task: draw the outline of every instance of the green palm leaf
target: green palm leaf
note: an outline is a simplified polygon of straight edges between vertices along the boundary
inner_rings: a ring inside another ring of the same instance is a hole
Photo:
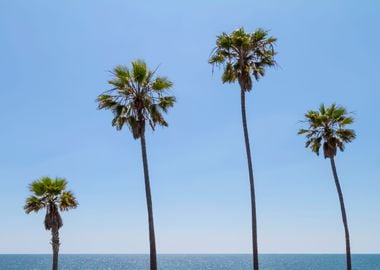
[[[103,109],[112,110],[114,117],[111,124],[118,130],[121,130],[125,125],[129,128],[135,139],[140,138],[147,124],[154,130],[157,125],[164,126],[168,125],[162,114],[167,112],[169,107],[173,107],[176,100],[174,96],[169,96],[165,94],[168,89],[172,88],[173,84],[167,77],[154,77],[155,71],[149,70],[146,64],[143,60],[136,60],[131,63],[131,69],[125,66],[117,66],[112,73],[115,77],[108,82],[114,87],[110,90],[103,93],[97,97],[98,109]]]
[[[61,228],[62,224],[62,220],[59,213],[59,209],[65,211],[76,208],[78,206],[78,202],[72,192],[66,190],[67,186],[67,181],[63,178],[56,178],[42,177],[34,181],[29,185],[29,189],[32,194],[31,196],[27,198],[24,207],[25,212],[28,214],[32,212],[38,212],[42,210],[46,209],[45,222],[45,227],[48,231],[55,225]]]
[[[259,28],[254,33],[246,33],[244,28],[240,28],[230,33],[232,34],[223,33],[217,37],[216,45],[209,60],[210,64],[224,67],[222,78],[223,83],[232,83],[238,80],[239,84],[243,87],[245,91],[250,91],[252,88],[252,80],[251,76],[253,76],[256,81],[265,75],[266,68],[275,66],[276,62],[274,58],[276,54],[274,47],[277,40],[276,38],[268,36],[268,31]]]
[[[307,139],[306,146],[310,148],[315,153],[318,155],[323,144],[323,150],[325,158],[333,157],[337,154],[337,149],[344,151],[346,143],[352,142],[356,137],[356,132],[352,129],[346,129],[345,126],[352,124],[354,120],[344,107],[333,104],[326,108],[324,104],[321,104],[318,111],[308,111],[305,115],[305,121],[308,125],[308,129],[300,129],[298,132],[299,135],[305,135]]]

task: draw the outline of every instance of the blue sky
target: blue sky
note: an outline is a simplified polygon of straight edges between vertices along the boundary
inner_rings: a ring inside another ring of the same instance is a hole
[[[0,1],[0,83],[0,121],[1,125],[0,156],[0,253],[50,253],[50,234],[43,229],[43,214],[26,216],[22,209],[29,181],[44,175],[66,177],[81,203],[79,208],[63,216],[65,225],[61,231],[62,241],[61,251],[65,253],[146,253],[148,249],[146,208],[139,142],[133,140],[127,129],[118,133],[110,126],[111,112],[96,110],[95,97],[108,87],[109,72],[116,64],[128,64],[133,59],[144,58],[152,68],[161,64],[159,73],[172,79],[175,84],[173,91],[179,101],[167,116],[171,127],[147,134],[158,247],[160,253],[250,253],[249,190],[240,113],[238,85],[221,85],[219,70],[213,74],[207,60],[218,34],[244,26],[248,32],[263,26],[278,38],[278,61],[281,67],[270,71],[254,88],[247,99],[249,127],[252,143],[256,181],[260,252],[272,253],[344,252],[344,238],[338,201],[328,161],[314,155],[304,147],[304,139],[296,135],[303,113],[310,108],[317,108],[321,102],[342,104],[355,113],[358,138],[336,160],[345,196],[351,232],[353,252],[380,252],[380,183],[378,134],[380,130],[378,107],[380,101],[379,86],[380,39],[378,33],[380,3],[376,1],[337,0],[333,1],[270,0],[150,1],[101,0],[29,1]]]

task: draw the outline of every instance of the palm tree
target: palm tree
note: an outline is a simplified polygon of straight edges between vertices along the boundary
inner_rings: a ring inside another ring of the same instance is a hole
[[[352,124],[354,120],[344,107],[333,104],[327,108],[326,108],[323,103],[317,111],[310,110],[305,115],[306,120],[304,121],[309,125],[308,129],[300,129],[298,134],[305,134],[306,138],[306,148],[310,148],[315,153],[319,156],[321,145],[323,148],[324,157],[330,159],[331,166],[340,203],[341,210],[345,233],[347,270],[352,270],[351,261],[350,239],[346,212],[343,195],[340,184],[337,172],[334,158],[337,154],[337,150],[344,151],[345,144],[352,142],[356,136],[354,129],[347,129],[346,126]]]
[[[62,219],[59,211],[67,211],[77,207],[78,203],[74,195],[71,191],[66,190],[67,182],[64,178],[58,178],[52,179],[48,177],[41,177],[41,178],[32,182],[29,186],[30,191],[32,195],[26,199],[26,203],[24,207],[25,212],[29,214],[32,212],[38,212],[41,210],[46,209],[44,224],[46,230],[50,230],[52,235],[51,243],[53,252],[53,261],[52,270],[58,270],[58,256],[60,243],[59,234],[59,230],[63,225]]]
[[[154,130],[157,125],[164,126],[169,126],[162,115],[175,104],[175,97],[165,95],[165,92],[172,87],[172,82],[165,77],[155,77],[155,71],[149,70],[145,62],[141,60],[132,61],[132,69],[125,66],[117,66],[113,71],[114,78],[108,82],[113,88],[98,96],[97,100],[98,104],[98,109],[107,109],[113,111],[114,117],[111,124],[119,131],[125,125],[129,127],[134,139],[140,139],[144,174],[146,198],[147,203],[149,230],[150,252],[150,270],[157,270],[157,260],[153,213],[152,200],[149,175],[145,134],[147,124]]]
[[[241,105],[242,119],[247,158],[250,184],[251,201],[252,231],[253,257],[253,266],[254,270],[259,270],[257,234],[256,207],[255,197],[254,180],[251,154],[247,124],[245,98],[245,94],[252,89],[253,80],[258,81],[265,73],[266,68],[275,66],[276,64],[274,57],[276,53],[274,49],[276,38],[272,37],[268,37],[268,32],[262,29],[258,29],[252,33],[247,33],[241,28],[232,32],[231,34],[223,33],[217,37],[216,45],[209,60],[210,64],[219,66],[222,65],[224,69],[222,80],[223,83],[232,83],[238,81],[240,86],[241,98]]]

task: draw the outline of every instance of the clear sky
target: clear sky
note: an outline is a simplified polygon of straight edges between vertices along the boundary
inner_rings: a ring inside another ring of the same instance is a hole
[[[280,68],[270,71],[254,88],[247,98],[248,116],[256,180],[260,252],[268,253],[319,252],[344,252],[344,237],[338,200],[328,161],[314,155],[304,147],[304,139],[296,135],[304,112],[325,103],[337,102],[355,113],[358,138],[336,160],[346,201],[351,233],[353,252],[380,252],[380,202],[379,139],[380,125],[378,108],[380,100],[379,48],[380,2],[373,0],[321,0],[317,1],[295,0],[257,0],[160,1],[124,0],[4,1],[0,2],[0,121],[1,125],[0,156],[0,253],[50,253],[50,234],[43,229],[43,213],[26,216],[22,208],[28,192],[27,185],[34,179],[44,175],[66,177],[80,202],[79,208],[63,215],[65,225],[61,231],[62,253],[146,253],[148,249],[147,220],[140,148],[139,142],[133,140],[127,129],[119,133],[111,127],[111,112],[96,110],[95,96],[108,88],[109,71],[117,64],[127,64],[134,59],[143,57],[153,69],[160,64],[159,74],[168,76],[175,84],[173,91],[179,101],[167,116],[171,127],[147,134],[158,249],[159,253],[245,253],[251,251],[249,189],[241,121],[238,85],[221,85],[219,70],[213,74],[207,60],[218,34],[244,26],[247,32],[261,26],[278,38],[278,60]]]

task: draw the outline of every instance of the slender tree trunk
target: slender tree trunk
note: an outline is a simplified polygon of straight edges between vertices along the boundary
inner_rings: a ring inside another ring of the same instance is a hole
[[[141,136],[141,144],[142,156],[144,172],[145,185],[147,205],[148,215],[149,230],[150,252],[150,270],[157,270],[157,256],[156,252],[155,233],[154,228],[153,211],[151,193],[149,176],[148,165],[147,155],[146,148],[145,136],[144,131]]]
[[[253,256],[253,270],[259,270],[258,250],[257,231],[256,203],[255,199],[255,195],[254,180],[252,162],[248,131],[247,124],[246,114],[245,99],[245,91],[242,87],[241,92],[241,102],[242,120],[246,150],[249,174],[250,185],[251,203],[251,207],[252,229],[252,234]]]
[[[335,164],[334,157],[330,157],[331,165],[335,182],[339,198],[341,210],[345,233],[346,247],[346,256],[347,270],[352,270],[351,259],[350,239],[348,225],[345,207],[343,195],[339,181]]]
[[[52,236],[52,240],[51,245],[52,243],[53,257],[53,261],[52,270],[58,270],[58,258],[60,242],[59,241],[59,230],[57,227],[53,227],[51,230]]]

